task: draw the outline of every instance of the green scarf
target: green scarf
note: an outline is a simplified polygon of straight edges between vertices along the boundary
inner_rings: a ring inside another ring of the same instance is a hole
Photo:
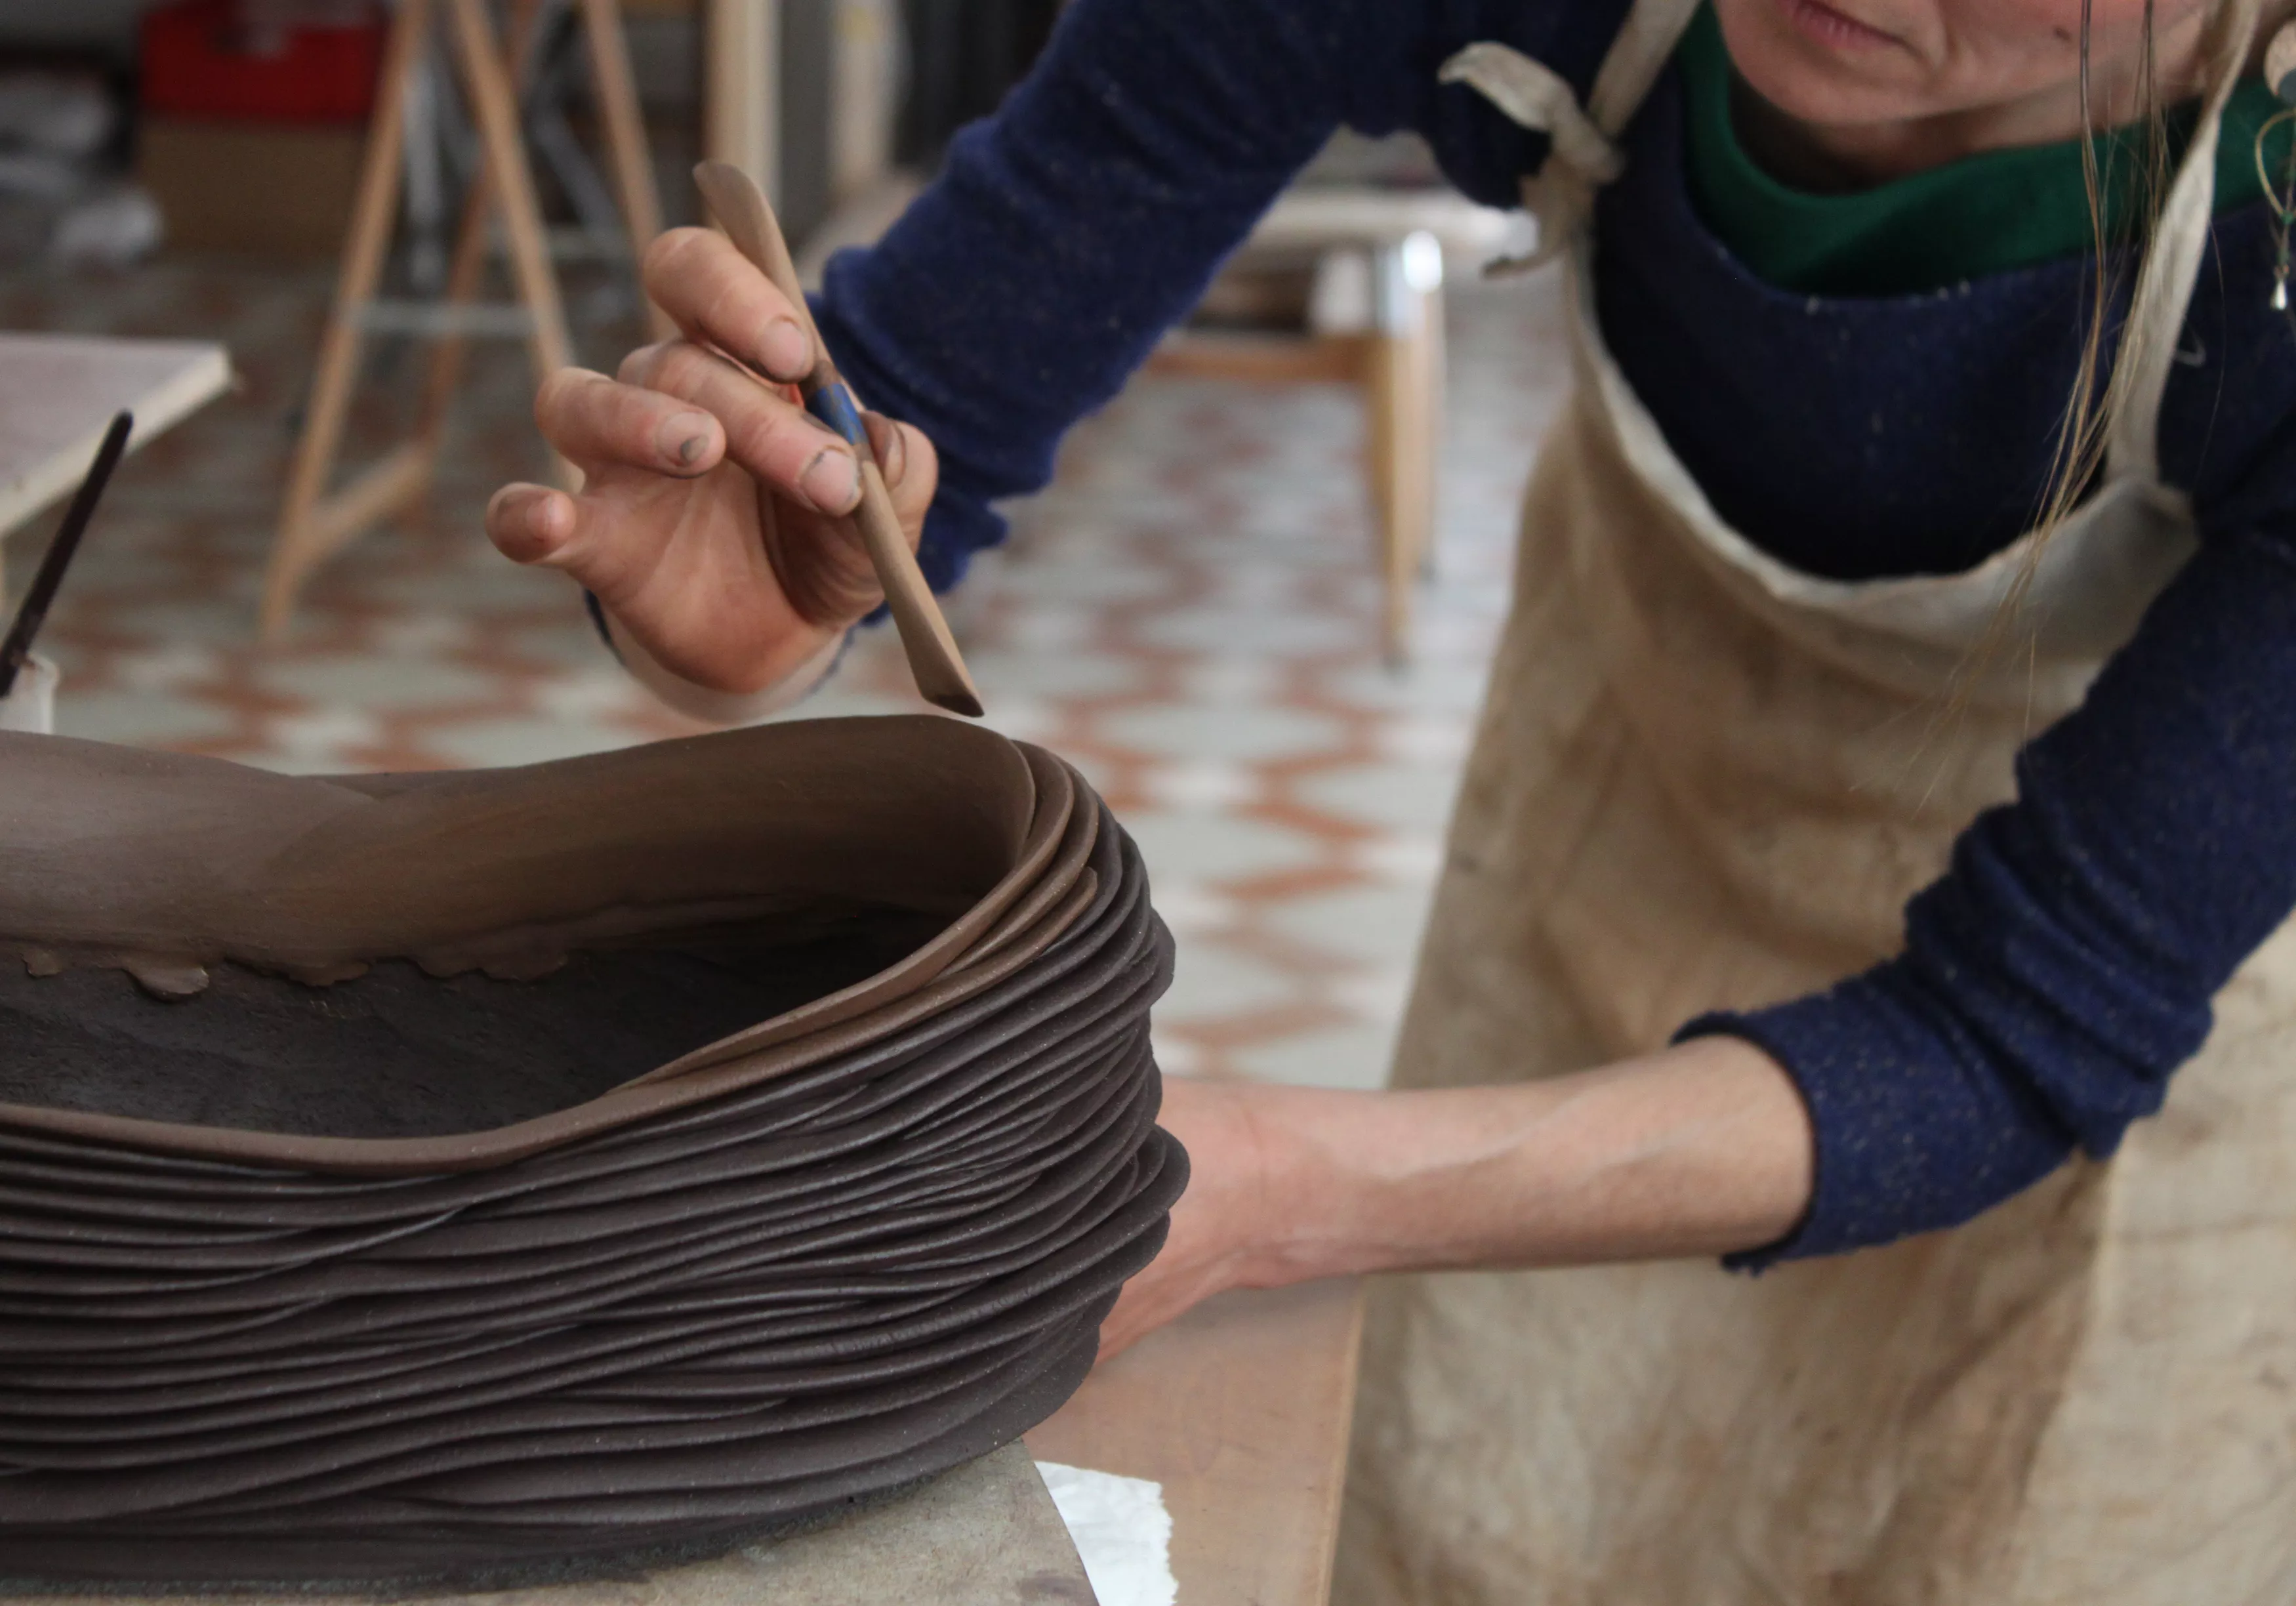
[[[1964,281],[2085,254],[2095,241],[2077,141],[1987,152],[1854,193],[1815,194],[1791,188],[1759,168],[1739,140],[1732,112],[1735,73],[1711,5],[1701,9],[1677,52],[1685,88],[1688,179],[1693,202],[1707,225],[1755,275],[1783,290],[1831,296],[1891,296],[1939,291]],[[2281,107],[2260,78],[2238,85],[2224,117],[2217,158],[2216,204],[2218,213],[2262,199],[2255,154],[2258,131]],[[2129,233],[2143,132],[2133,127],[2098,137],[2100,168],[2106,174],[2107,225],[2116,239]],[[2168,115],[2169,151],[2180,158],[2198,119],[2198,102],[2187,102]],[[2276,176],[2288,160],[2290,126],[2275,129],[2267,153]]]

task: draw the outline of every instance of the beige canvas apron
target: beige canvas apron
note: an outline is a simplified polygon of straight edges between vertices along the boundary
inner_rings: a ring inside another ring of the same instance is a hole
[[[1375,1295],[1337,1594],[1342,1602],[1707,1603],[2268,1603],[2296,1602],[2296,944],[2284,928],[2222,994],[2215,1034],[2110,1165],[2079,1162],[1965,1228],[1750,1278],[1703,1263],[1390,1280]],[[1541,457],[1528,498],[1513,613],[1490,686],[1399,1055],[1399,1084],[1448,1086],[1558,1074],[1655,1047],[1699,1011],[1785,1000],[1863,969],[1900,946],[1904,901],[1946,866],[1950,842],[1978,810],[2012,795],[2014,750],[2070,708],[2194,545],[2186,502],[2157,479],[2153,422],[2209,225],[2216,127],[2254,18],[2252,4],[2220,23],[2216,86],[2140,281],[2125,361],[2135,365],[2105,484],[2046,545],[2019,627],[2038,632],[2030,653],[1979,651],[2032,537],[1964,575],[1839,584],[1788,570],[1721,523],[1606,354],[1592,308],[1586,199],[1615,166],[1603,138],[1623,129],[1690,12],[1682,0],[1643,0],[1590,98],[1587,126],[1538,69],[1482,45],[1455,73],[1588,154],[1533,190],[1550,228],[1566,227],[1578,389]],[[1956,672],[1974,679],[1967,708],[1950,709]]]

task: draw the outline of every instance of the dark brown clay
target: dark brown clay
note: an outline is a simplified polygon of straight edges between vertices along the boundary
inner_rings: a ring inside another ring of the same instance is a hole
[[[824,1517],[1012,1441],[1080,1382],[1115,1292],[1159,1248],[1186,1163],[1160,1130],[1146,1011],[1168,978],[1168,939],[1149,908],[1136,851],[1074,773],[1048,755],[952,721],[925,718],[787,725],[521,770],[319,781],[47,738],[0,736],[0,950],[20,962],[0,979],[0,1579],[81,1587],[477,1584],[561,1577],[712,1549]]]

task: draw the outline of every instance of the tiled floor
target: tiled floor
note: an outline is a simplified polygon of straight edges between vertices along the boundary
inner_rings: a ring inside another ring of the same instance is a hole
[[[979,567],[954,610],[995,726],[1056,749],[1089,772],[1144,847],[1160,908],[1179,936],[1179,979],[1158,1016],[1159,1050],[1169,1069],[1366,1086],[1382,1079],[1460,759],[1504,601],[1514,501],[1564,377],[1550,286],[1537,283],[1456,296],[1439,573],[1423,592],[1416,662],[1399,674],[1381,666],[1356,406],[1345,392],[1144,381],[1075,435],[1054,489],[1021,510],[1014,542]],[[67,733],[201,752],[294,770],[510,764],[594,750],[689,729],[650,703],[599,651],[560,578],[515,570],[486,546],[476,514],[494,484],[537,471],[522,363],[502,348],[482,360],[447,476],[425,521],[368,537],[314,583],[290,645],[265,651],[250,637],[254,600],[325,281],[314,274],[171,264],[117,281],[0,281],[0,325],[218,337],[232,346],[245,388],[127,466],[49,629],[66,678],[59,720]],[[913,709],[894,643],[869,639],[806,715]],[[627,337],[609,324],[585,336],[602,365]],[[381,405],[361,421],[370,445],[389,430]],[[45,521],[16,541],[19,574]]]

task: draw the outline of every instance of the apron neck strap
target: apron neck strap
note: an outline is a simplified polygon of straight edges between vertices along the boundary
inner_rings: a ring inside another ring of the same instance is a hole
[[[1636,0],[1598,71],[1586,105],[1588,117],[1607,137],[1617,140],[1646,98],[1703,0]]]
[[[1636,0],[1601,64],[1583,111],[1569,84],[1551,70],[1511,47],[1488,41],[1470,45],[1445,61],[1439,73],[1439,82],[1469,84],[1518,125],[1550,134],[1555,140],[1554,153],[1594,183],[1609,182],[1620,164],[1613,144],[1644,101],[1703,0]]]
[[[2246,67],[2259,22],[2261,0],[2227,0],[2218,8],[2204,49],[2210,74],[2202,114],[2159,217],[2136,285],[2108,395],[2106,467],[2109,477],[2152,481],[2159,479],[2158,422],[2168,380],[2208,240],[2214,212],[2215,173],[2223,113]]]
[[[1488,264],[1486,274],[1518,272],[1556,258],[1584,233],[1591,218],[1595,189],[1618,178],[1625,161],[1615,142],[1647,96],[1702,0],[1636,0],[1602,63],[1584,110],[1569,83],[1549,69],[1506,45],[1487,41],[1472,44],[1444,62],[1438,76],[1441,82],[1468,84],[1516,124],[1549,134],[1551,151],[1541,170],[1521,180],[1522,204],[1538,219],[1540,242],[1530,256]]]

